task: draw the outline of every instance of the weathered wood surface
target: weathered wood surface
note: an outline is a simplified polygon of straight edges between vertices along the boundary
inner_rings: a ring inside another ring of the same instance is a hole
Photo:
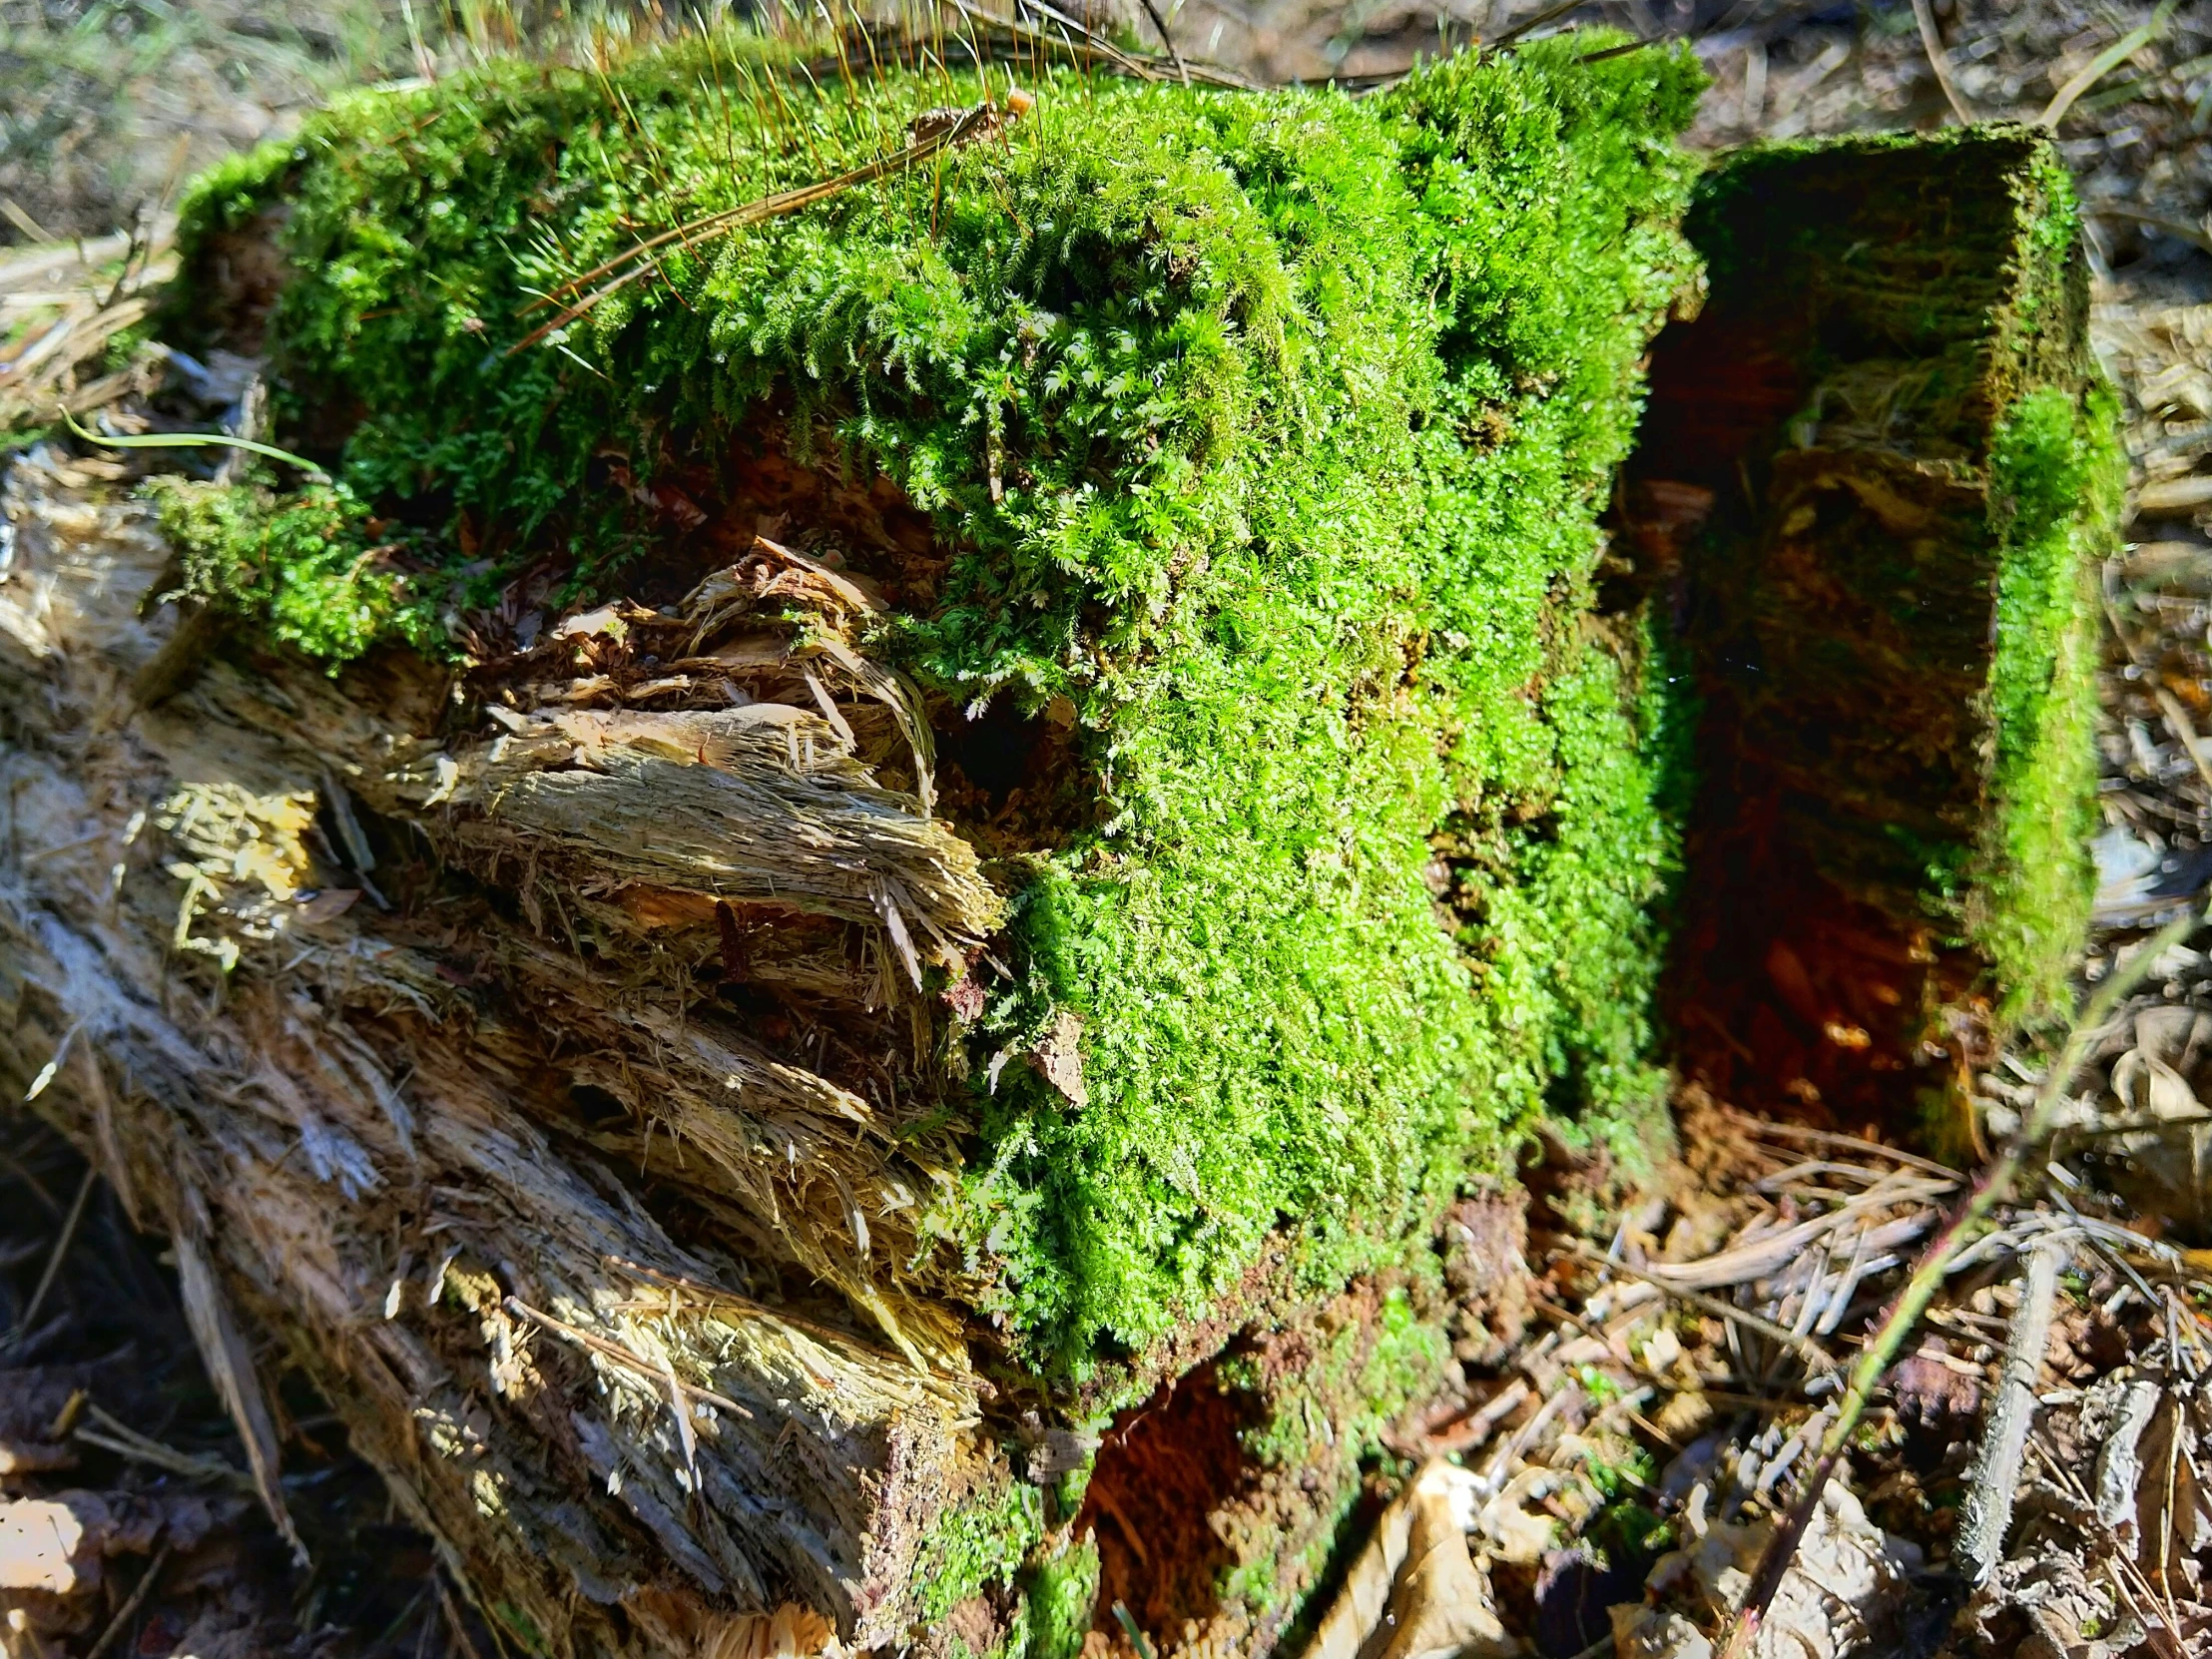
[[[864,1641],[905,1627],[918,1528],[999,1458],[972,1435],[979,1387],[943,1312],[901,1271],[917,1244],[900,1230],[894,1108],[765,1052],[692,996],[697,953],[719,954],[720,920],[801,893],[814,923],[750,954],[745,973],[837,1010],[836,1041],[910,1047],[919,961],[987,930],[996,904],[969,851],[906,793],[877,786],[836,703],[898,697],[896,682],[824,650],[713,656],[712,590],[682,617],[737,705],[721,716],[511,710],[499,736],[444,742],[433,731],[446,684],[425,666],[344,682],[218,655],[158,707],[137,707],[131,685],[180,626],[176,610],[153,605],[171,554],[109,464],[29,457],[11,467],[4,504],[14,558],[0,597],[0,757],[8,814],[0,895],[9,1014],[0,1049],[9,1082],[97,1158],[137,1220],[174,1240],[197,1333],[242,1425],[268,1502],[282,1516],[276,1445],[251,1345],[266,1332],[338,1402],[357,1442],[503,1625],[550,1650],[687,1649],[719,1628],[709,1604],[811,1600]],[[368,890],[442,857],[466,864],[512,904],[456,904],[428,928],[393,927]],[[713,1210],[732,1254],[709,1262],[677,1246],[640,1196]],[[773,1310],[726,1289],[782,1267],[847,1293]],[[361,823],[405,824],[419,844],[375,853]],[[521,994],[498,1011],[470,994],[494,966]],[[609,1185],[580,1147],[642,1175],[637,1193]],[[621,654],[611,635],[577,634],[566,655]],[[788,582],[792,570],[766,553],[741,575]],[[522,1101],[571,1127],[567,1140],[537,1125]]]

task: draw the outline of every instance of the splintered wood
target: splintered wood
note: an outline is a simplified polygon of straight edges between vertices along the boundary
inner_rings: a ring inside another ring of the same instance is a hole
[[[665,611],[618,605],[553,624],[523,653],[477,670],[484,729],[453,729],[447,676],[412,659],[338,681],[300,664],[198,659],[193,629],[156,605],[170,553],[112,464],[38,457],[14,465],[4,506],[11,563],[0,589],[0,677],[7,686],[0,898],[11,1007],[0,1062],[18,1099],[45,1073],[38,1104],[103,1163],[142,1224],[169,1232],[188,1271],[195,1328],[279,1517],[269,1409],[239,1320],[284,1333],[413,1518],[461,1554],[489,1615],[512,1631],[712,1655],[784,1650],[701,1598],[813,1603],[864,1642],[910,1623],[916,1533],[996,1455],[970,1439],[980,1389],[946,1305],[964,1271],[914,1220],[957,1160],[908,1084],[932,1057],[923,982],[957,983],[1001,909],[969,846],[931,815],[928,729],[909,687],[845,643],[868,594],[821,562],[765,542]],[[494,970],[525,990],[500,1014],[471,993]],[[176,696],[142,709],[132,691],[155,662]],[[725,1005],[768,1011],[777,1049],[746,1033]],[[660,1559],[682,1564],[685,1589],[657,1582]]]

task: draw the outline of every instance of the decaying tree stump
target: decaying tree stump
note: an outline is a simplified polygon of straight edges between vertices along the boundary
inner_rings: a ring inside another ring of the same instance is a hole
[[[1298,1611],[1370,1449],[1454,1362],[1480,1363],[1519,1296],[1510,1152],[1535,1121],[1633,1153],[1661,1111],[1650,1015],[1685,789],[1668,533],[1601,534],[1660,322],[1695,310],[1686,55],[1587,56],[1586,37],[1487,62],[1462,54],[1373,98],[1135,86],[1065,68],[802,75],[788,48],[717,38],[598,75],[520,67],[353,101],[195,189],[166,338],[264,361],[276,439],[330,472],[253,462],[137,488],[122,463],[39,452],[10,469],[0,622],[9,816],[0,879],[6,1077],[96,1158],[140,1221],[173,1237],[193,1324],[281,1519],[267,1368],[305,1370],[492,1621],[532,1653],[732,1652],[760,1611],[798,1602],[853,1643],[1070,1655],[1116,1600],[1165,1642],[1193,1627],[1260,1652]],[[1978,374],[2001,319],[2065,285],[2074,228],[2037,142],[1973,139],[1791,161],[1837,183],[1934,157],[1927,211],[2014,215],[1977,240],[1898,217],[1881,249],[1942,252],[1978,294],[1896,347],[1901,370]],[[2078,308],[2039,299],[2055,352],[2023,355],[2002,393],[2084,408]],[[2031,725],[2080,683],[2078,615],[2035,608]],[[1999,406],[1950,451],[1892,462],[1879,420],[1851,480],[1981,464]],[[1938,525],[1926,559],[1978,639],[1992,598]],[[1989,797],[1930,799],[1908,803],[1971,835]],[[2094,532],[2095,493],[2072,479],[2054,510]]]
[[[1661,341],[1631,488],[1652,518],[1644,537],[1668,566],[1705,710],[1678,1001],[1687,1058],[1732,1098],[1806,1107],[1861,1124],[1911,1101],[1898,1082],[1922,1073],[1931,1123],[1948,1150],[1965,1152],[1965,1079],[1998,1032],[2064,1004],[2091,892],[2096,570],[2112,539],[2124,473],[2113,409],[2086,347],[2087,271],[2071,254],[2072,186],[2044,141],[2030,130],[1998,128],[1907,143],[1890,137],[1744,158],[1710,185],[1689,227],[1708,262],[1712,294],[1701,317]]]

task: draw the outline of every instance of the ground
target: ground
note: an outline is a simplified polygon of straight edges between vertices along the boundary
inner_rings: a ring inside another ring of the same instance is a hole
[[[1820,1419],[1819,1363],[1735,1318],[1678,1301],[1674,1314],[1579,1253],[1587,1248],[1835,1348],[1872,1312],[1882,1253],[1924,1233],[1950,1188],[1869,1143],[1809,1144],[1688,1097],[1674,1193],[1647,1201],[1562,1158],[1534,1175],[1532,1326],[1506,1353],[1479,1317],[1456,1328],[1462,1382],[1374,1473],[1375,1509],[1423,1456],[1450,1451],[1480,1483],[1472,1533],[1508,1629],[1559,1656],[1605,1641],[1604,1606],[1635,1600],[1655,1521],[1696,1540],[1654,1604],[1695,1615],[1759,1531],[1763,1496],[1788,1491]],[[228,1482],[180,1472],[242,1458],[217,1398],[189,1354],[167,1268],[57,1140],[25,1127],[4,1140],[0,1310],[14,1337],[0,1377],[0,1478],[11,1491],[83,1486],[161,1506],[156,1525],[69,1609],[47,1651],[302,1651],[374,1655],[491,1647],[306,1395],[287,1398],[286,1487],[314,1565],[301,1571]],[[2212,36],[2184,7],[2076,97],[2057,130],[2091,216],[2098,348],[2123,397],[2140,515],[2105,578],[2112,630],[2100,728],[2099,931],[2082,976],[2092,986],[2212,874],[2212,768],[2196,737],[2212,710],[2212,560],[2202,468],[2211,440],[2212,280]],[[2091,1464],[2122,1407],[2095,1385],[2123,1363],[2188,1372],[2196,1280],[2205,1260],[2136,1241],[2212,1245],[2212,1207],[2195,1107],[2212,979],[2205,955],[2176,948],[2136,993],[2072,1090],[2080,1102],[2059,1160],[2083,1220],[2046,1362],[2056,1400],[2042,1427],[2052,1459],[2018,1537],[2041,1540],[2042,1606],[2065,1608],[2073,1651],[2160,1652],[2160,1623],[2186,1642],[2195,1582],[2181,1560],[2114,1545],[2066,1548],[2065,1463]],[[419,69],[406,19],[363,10],[290,23],[263,8],[1,7],[0,243],[103,234],[160,205],[179,173],[275,130],[334,85]],[[1854,1477],[1863,1505],[1821,1531],[1827,1569],[1892,1576],[1886,1651],[1936,1652],[1959,1589],[1914,1569],[1946,1559],[1973,1428],[2017,1294],[2010,1271],[1963,1280],[1881,1401]],[[1603,8],[1611,22],[1691,34],[1716,78],[1693,143],[1942,123],[1953,114],[1910,6],[1684,5],[1660,12],[1636,2]],[[2031,118],[2153,11],[2147,6],[1937,6],[1932,15],[1957,97],[1973,114]],[[1537,7],[1467,6],[1448,25],[1408,7],[1204,9],[1170,11],[1176,38],[1276,73],[1385,74],[1433,39],[1494,33]],[[2040,1062],[2028,1052],[1982,1076],[1983,1134],[2001,1134],[2031,1094]],[[1809,1283],[1791,1283],[1756,1255],[1762,1231],[1818,1225],[1830,1243]],[[1987,1605],[1957,1641],[2003,1648],[2031,1640],[2023,1618]],[[422,53],[461,59],[498,34],[473,10],[471,32],[428,23]],[[1717,1507],[1702,1535],[1686,1519],[1701,1483]],[[2021,1244],[2041,1225],[2023,1211],[2005,1224]],[[1724,1465],[1748,1509],[1726,1508]]]

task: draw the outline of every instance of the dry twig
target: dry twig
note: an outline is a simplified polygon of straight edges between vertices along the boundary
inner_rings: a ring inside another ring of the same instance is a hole
[[[508,356],[530,347],[582,317],[606,299],[641,278],[657,274],[678,243],[690,250],[703,239],[719,237],[744,226],[787,216],[848,191],[907,170],[936,155],[1002,129],[1006,121],[1020,117],[1033,105],[1031,95],[1015,90],[1000,104],[986,99],[891,154],[831,178],[751,201],[736,208],[698,218],[647,239],[534,300],[525,311],[560,302],[568,294],[583,293],[507,350]]]
[[[75,1239],[88,1201],[97,1179],[96,1169],[88,1165],[40,1278],[17,1326],[0,1347],[11,1349],[29,1337],[57,1277],[59,1269]]]
[[[1930,65],[1955,117],[1962,126],[1972,125],[1975,118],[1954,84],[1949,70],[1946,53],[1937,30],[1930,0],[1913,0],[1915,16]]]
[[[110,1649],[142,1608],[154,1585],[166,1567],[171,1554],[171,1547],[165,1544],[153,1558],[133,1589],[129,1597],[85,1655],[85,1659],[98,1659]]]
[[[1998,1384],[1969,1479],[1960,1526],[1958,1550],[1978,1583],[1987,1582],[2001,1558],[2035,1399],[2035,1386],[2049,1333],[2059,1271],[2066,1254],[2057,1236],[2047,1235],[2031,1249]]]

